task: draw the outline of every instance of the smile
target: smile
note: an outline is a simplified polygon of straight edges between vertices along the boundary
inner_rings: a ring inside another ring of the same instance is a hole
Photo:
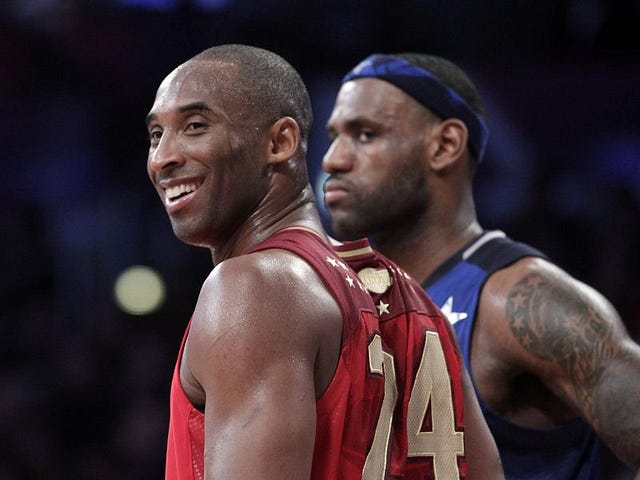
[[[168,206],[172,205],[179,201],[179,199],[189,194],[197,189],[197,183],[184,183],[186,184],[181,184],[171,187],[165,189],[165,204]]]

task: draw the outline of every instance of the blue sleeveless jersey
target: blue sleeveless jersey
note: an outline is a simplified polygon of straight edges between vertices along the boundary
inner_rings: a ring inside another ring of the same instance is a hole
[[[493,410],[479,397],[480,406],[497,443],[507,480],[594,480],[598,478],[599,443],[595,433],[587,423],[579,419],[548,429],[532,429],[513,424]],[[441,265],[423,284],[424,289],[452,323],[457,336],[464,361],[473,380],[473,374],[470,364],[471,339],[480,295],[485,282],[491,274],[526,256],[545,257],[541,252],[527,245],[513,241],[499,231],[486,231]]]

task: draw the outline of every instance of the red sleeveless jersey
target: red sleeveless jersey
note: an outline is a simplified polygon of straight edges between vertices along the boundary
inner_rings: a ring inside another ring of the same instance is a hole
[[[378,462],[385,463],[386,477],[374,476],[364,478],[433,479],[437,480],[464,479],[468,473],[464,452],[464,431],[462,377],[463,363],[452,331],[448,326],[446,318],[426,294],[420,285],[406,274],[401,268],[378,252],[372,250],[365,239],[335,247],[341,257],[355,270],[373,298],[380,318],[381,341],[384,352],[386,391],[378,424],[383,426],[377,431],[369,456],[373,456],[373,449],[379,449]]]

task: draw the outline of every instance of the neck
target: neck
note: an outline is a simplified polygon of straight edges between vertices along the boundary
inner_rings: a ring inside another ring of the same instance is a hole
[[[394,261],[416,280],[421,283],[444,262],[467,243],[481,233],[482,229],[475,215],[475,211],[473,209],[465,214],[461,213],[456,217],[445,216],[440,219],[423,219],[405,228],[397,229],[390,233],[377,236],[373,238],[376,248],[382,253]]]
[[[314,196],[310,186],[301,190],[295,200],[288,199],[285,204],[281,205],[274,199],[267,198],[256,210],[235,232],[229,240],[219,247],[211,249],[214,266],[226,259],[238,256],[246,253],[281,230],[289,228],[303,228],[318,233],[321,237],[326,237],[317,209]]]

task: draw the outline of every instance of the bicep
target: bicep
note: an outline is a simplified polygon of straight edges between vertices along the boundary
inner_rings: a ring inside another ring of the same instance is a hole
[[[310,473],[315,432],[315,399],[311,372],[299,372],[280,362],[267,362],[264,368],[257,366],[255,373],[249,373],[243,369],[253,367],[247,362],[238,362],[234,367],[223,369],[225,379],[209,383],[205,407],[205,461],[207,478],[243,479],[308,478]]]
[[[607,369],[619,353],[620,342],[625,334],[620,321],[612,307],[592,289],[570,278],[563,272],[545,267],[529,270],[513,284],[506,295],[505,311],[506,321],[511,334],[521,349],[523,362],[529,372],[537,376],[549,387],[588,417],[592,414],[591,398],[594,391],[603,379]]]
[[[189,368],[205,392],[205,468],[208,478],[262,478],[303,478],[309,476],[315,435],[314,349],[303,328],[296,328],[291,309],[277,287],[277,281],[262,283],[257,278],[219,275],[207,280],[199,299],[189,337]]]
[[[522,357],[528,370],[582,415],[620,456],[628,458],[634,455],[637,463],[640,449],[640,417],[636,414],[640,409],[640,349],[630,338],[616,311],[602,295],[556,268],[543,264],[541,268],[535,268],[520,277],[507,294],[505,312],[510,331],[524,353]]]
[[[640,349],[629,337],[616,311],[600,294],[583,285],[569,285],[560,283],[553,288],[553,284],[543,287],[549,290],[544,295],[551,298],[547,307],[539,310],[538,335],[531,351],[539,358],[552,363],[551,374],[540,378],[557,392],[589,422],[614,453],[631,465],[637,466],[640,462],[640,418],[637,414],[640,409]]]

